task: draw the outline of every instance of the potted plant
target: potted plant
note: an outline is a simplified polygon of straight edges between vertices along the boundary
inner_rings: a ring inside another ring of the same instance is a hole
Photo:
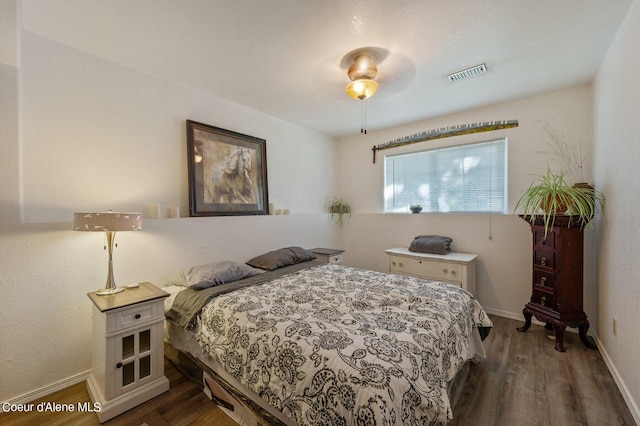
[[[329,213],[331,213],[331,218],[337,223],[343,223],[343,217],[348,214],[348,217],[351,217],[351,208],[349,203],[340,198],[334,196],[330,196],[325,201],[325,205],[327,208]]]
[[[542,217],[545,229],[545,237],[554,224],[556,215],[567,214],[578,221],[582,227],[586,226],[595,214],[596,204],[604,205],[605,198],[603,194],[591,187],[580,188],[568,184],[565,178],[565,173],[554,174],[548,166],[546,175],[539,175],[523,194],[516,204],[515,208],[516,212],[521,206],[524,217],[525,215],[533,224],[538,216]]]
[[[422,210],[422,206],[419,204],[411,204],[409,208],[410,210],[413,214],[417,214],[421,212]]]

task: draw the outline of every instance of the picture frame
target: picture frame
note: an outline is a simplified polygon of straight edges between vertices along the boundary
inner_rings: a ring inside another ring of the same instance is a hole
[[[266,140],[190,120],[186,120],[189,187],[189,213],[190,217],[205,216],[255,215],[268,215],[268,200]]]

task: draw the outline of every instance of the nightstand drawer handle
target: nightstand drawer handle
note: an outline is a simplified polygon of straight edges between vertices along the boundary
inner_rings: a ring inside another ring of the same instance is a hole
[[[541,280],[541,285],[544,285],[542,286],[546,285],[547,279],[546,277],[542,277]]]
[[[118,362],[116,366],[116,368],[122,368],[123,365],[122,362]]]
[[[546,297],[542,297],[541,300],[540,304],[541,302],[541,306],[542,305],[544,306],[546,303]]]
[[[136,315],[135,313],[135,319],[139,319],[141,318],[141,314],[137,313]]]
[[[547,259],[544,257],[543,256],[540,260],[541,264],[541,266],[546,266],[547,262]]]

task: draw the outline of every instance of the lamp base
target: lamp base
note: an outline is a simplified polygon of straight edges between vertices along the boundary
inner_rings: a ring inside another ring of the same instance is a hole
[[[115,294],[123,291],[126,289],[123,287],[114,287],[112,288],[102,288],[96,291],[96,295],[102,296]]]

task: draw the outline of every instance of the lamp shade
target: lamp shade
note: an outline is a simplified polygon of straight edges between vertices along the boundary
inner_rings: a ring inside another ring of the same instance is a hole
[[[136,231],[142,229],[142,213],[134,213],[110,212],[88,213],[84,213],[78,212],[74,213],[74,231],[85,231],[94,232],[101,231],[105,232],[128,231]]]

